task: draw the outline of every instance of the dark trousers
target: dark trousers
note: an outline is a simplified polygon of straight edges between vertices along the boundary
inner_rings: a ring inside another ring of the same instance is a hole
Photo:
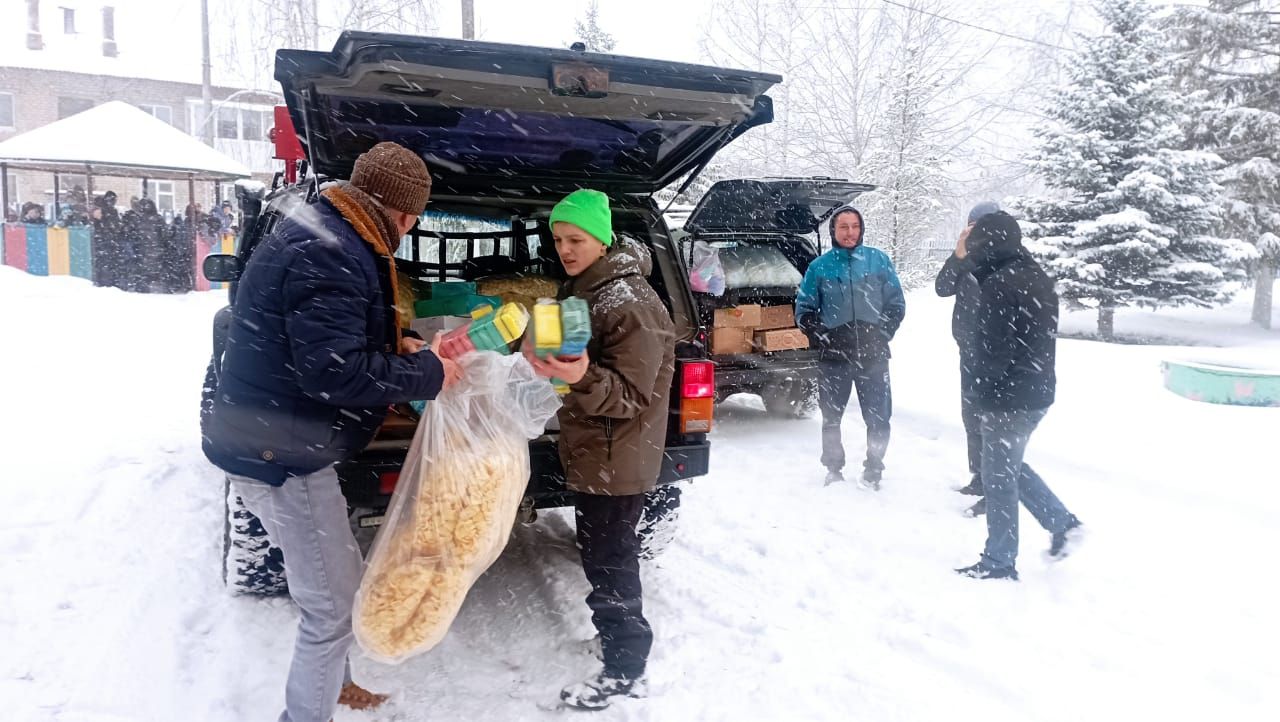
[[[592,621],[600,635],[605,675],[616,678],[635,679],[643,675],[652,643],[652,629],[642,613],[642,592],[639,565],[639,539],[635,530],[645,505],[645,495],[610,496],[578,494],[575,503],[578,542],[585,574],[592,588],[586,600],[592,614]]]
[[[982,435],[981,426],[981,413],[976,404],[964,390],[968,387],[962,371],[961,411],[963,425],[966,432],[968,468],[971,475],[979,475],[981,470]]]
[[[821,464],[832,470],[842,470],[846,462],[840,426],[852,390],[856,389],[862,415],[867,431],[867,457],[864,463],[864,473],[878,480],[884,468],[883,460],[889,443],[892,406],[888,360],[871,365],[865,365],[855,360],[823,359],[819,363],[819,404],[823,418]]]

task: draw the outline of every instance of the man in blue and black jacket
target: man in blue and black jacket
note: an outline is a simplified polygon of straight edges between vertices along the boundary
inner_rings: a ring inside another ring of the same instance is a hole
[[[861,213],[850,205],[838,209],[828,224],[834,247],[810,264],[801,284],[796,303],[797,324],[809,337],[812,346],[820,351],[819,403],[823,419],[821,463],[828,469],[826,484],[841,480],[845,459],[840,424],[852,390],[856,389],[867,432],[867,455],[861,480],[868,488],[879,489],[889,437],[892,406],[889,370],[889,343],[905,317],[905,298],[892,262],[883,251],[863,245],[864,225]]]
[[[301,613],[280,722],[327,722],[339,702],[358,709],[375,706],[384,700],[351,682],[348,652],[352,642],[352,610],[363,567],[334,465],[359,453],[371,440],[393,403],[432,399],[459,376],[458,364],[439,357],[419,339],[404,337],[397,314],[395,252],[404,234],[415,225],[428,200],[431,180],[424,161],[412,151],[392,143],[380,143],[358,158],[349,183],[327,188],[316,202],[293,211],[254,251],[239,283],[218,387],[202,421],[204,453],[226,473],[234,490],[282,552],[289,590]]]

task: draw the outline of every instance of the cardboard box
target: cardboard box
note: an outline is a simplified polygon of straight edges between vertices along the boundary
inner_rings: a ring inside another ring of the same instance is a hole
[[[759,325],[761,318],[761,306],[754,304],[748,304],[722,309],[718,309],[714,311],[713,328],[753,328]]]
[[[752,339],[752,330],[748,328],[714,328],[711,335],[711,353],[715,355],[728,354],[744,354],[753,352]]]
[[[757,330],[768,330],[792,328],[796,326],[793,305],[780,305],[763,307],[761,311],[761,322],[756,326]]]
[[[809,347],[808,339],[803,332],[796,328],[789,328],[755,332],[754,338],[755,345],[762,351],[778,351],[804,349]]]

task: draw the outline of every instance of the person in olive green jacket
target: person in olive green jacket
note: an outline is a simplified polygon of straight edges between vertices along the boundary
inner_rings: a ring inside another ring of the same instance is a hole
[[[557,252],[570,279],[560,295],[584,298],[590,309],[592,338],[585,354],[575,359],[529,357],[539,374],[568,382],[570,389],[560,413],[560,453],[569,489],[578,493],[575,504],[578,543],[591,592],[586,599],[600,637],[603,671],[586,681],[565,688],[560,695],[565,705],[587,709],[602,709],[616,696],[644,697],[646,663],[652,643],[652,630],[643,615],[639,562],[640,542],[635,530],[645,507],[645,493],[655,488],[662,461],[674,364],[674,326],[667,310],[645,278],[653,268],[649,250],[632,240],[614,240],[611,212],[606,194],[586,189],[572,193],[554,207],[550,219]]]

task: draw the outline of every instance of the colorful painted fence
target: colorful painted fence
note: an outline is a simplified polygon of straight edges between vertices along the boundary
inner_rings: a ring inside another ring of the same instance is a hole
[[[235,250],[235,235],[230,233],[225,233],[218,237],[211,238],[202,234],[198,236],[196,247],[196,265],[195,276],[196,290],[200,291],[224,288],[228,284],[215,282],[211,282],[204,276],[202,267],[205,257],[211,253],[234,254]]]
[[[94,280],[93,236],[92,226],[50,227],[34,224],[6,223],[3,227],[3,242],[0,246],[3,264],[40,276],[65,275]],[[199,234],[196,243],[194,278],[197,291],[225,288],[226,284],[212,283],[205,278],[202,269],[203,259],[211,253],[235,253],[235,237],[231,232],[214,237]]]
[[[3,263],[35,275],[67,275],[93,280],[92,230],[89,226],[54,227],[32,224],[6,223],[3,228]]]

